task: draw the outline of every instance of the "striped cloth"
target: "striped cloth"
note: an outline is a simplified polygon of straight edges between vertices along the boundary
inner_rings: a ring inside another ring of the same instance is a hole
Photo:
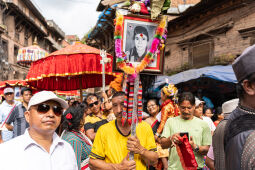
[[[77,135],[74,133],[70,131],[66,131],[61,138],[71,144],[72,148],[73,147],[77,160],[78,169],[81,170],[81,163],[86,159],[89,157],[92,147],[91,145],[87,144],[88,143],[83,140],[83,135],[79,133]]]
[[[255,131],[254,131],[247,137],[242,154],[241,161],[241,169],[246,170],[250,170],[255,168]]]
[[[126,122],[127,120],[130,125],[132,122],[133,107],[134,101],[134,82],[127,82],[125,89],[125,97],[123,113],[122,118],[122,126]],[[136,123],[138,118],[139,123],[140,122],[142,121],[142,85],[140,80],[139,82],[139,86],[137,98],[138,104],[137,111],[137,119],[135,121]]]

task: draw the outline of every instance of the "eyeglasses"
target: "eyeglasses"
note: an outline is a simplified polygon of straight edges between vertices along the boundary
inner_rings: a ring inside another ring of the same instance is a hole
[[[59,106],[51,106],[47,104],[42,104],[44,103],[40,104],[37,106],[37,110],[38,112],[43,114],[47,113],[50,109],[51,107],[53,111],[56,116],[58,116],[62,115],[63,111],[63,108]]]
[[[96,101],[95,102],[88,105],[91,109],[94,105],[98,105],[99,103],[100,102]]]
[[[148,109],[155,106],[157,104],[152,104],[154,105],[147,106]]]
[[[3,94],[7,96],[9,95],[13,95],[15,93],[10,93],[12,92],[8,93]]]

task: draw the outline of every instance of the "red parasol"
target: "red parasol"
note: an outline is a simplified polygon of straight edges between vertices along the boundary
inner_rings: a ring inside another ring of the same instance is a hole
[[[7,80],[5,81],[0,81],[0,89],[10,86],[10,87],[19,86],[27,86],[27,84],[25,80]]]
[[[66,96],[79,96],[79,91],[78,90],[66,91],[60,91],[58,90],[54,92],[57,93],[55,94]]]
[[[76,43],[73,45],[68,46],[50,54],[45,58],[43,58],[32,63],[29,71],[26,78],[27,83],[31,86],[40,90],[52,90],[50,91],[58,90],[67,91],[80,89],[84,89],[102,86],[102,66],[100,63],[101,58],[100,54],[100,50],[81,43]],[[107,53],[107,58],[109,58],[110,62],[105,64],[105,83],[108,84],[114,79],[114,75],[112,72],[112,67],[113,57]]]
[[[7,80],[5,81],[0,81],[0,94],[2,97],[4,93],[3,92],[6,87],[22,87],[27,86],[29,85],[25,82],[27,81],[21,80]]]

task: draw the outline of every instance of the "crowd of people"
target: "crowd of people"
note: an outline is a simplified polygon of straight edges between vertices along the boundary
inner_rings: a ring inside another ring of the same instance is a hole
[[[123,112],[126,94],[122,90],[122,76],[118,76],[110,85],[109,90],[100,95],[94,94],[88,94],[84,100],[80,102],[70,99],[68,103],[49,91],[42,91],[32,95],[32,90],[26,87],[21,90],[22,103],[14,101],[14,90],[8,87],[3,90],[5,99],[0,106],[0,126],[1,130],[0,137],[0,158],[2,170],[24,169],[53,170],[61,169],[65,170],[108,169],[121,169],[156,170],[167,169],[172,170],[189,169],[234,170],[255,168],[255,146],[255,99],[255,45],[246,49],[233,63],[233,69],[238,81],[237,88],[238,98],[224,102],[220,110],[216,115],[214,106],[210,99],[202,95],[200,91],[195,95],[190,92],[185,92],[178,94],[178,89],[172,84],[168,84],[161,89],[161,99],[146,99],[144,110],[149,116],[143,115],[143,121],[137,123],[135,136],[130,135],[131,127],[128,121],[123,121]],[[130,159],[130,153],[134,153],[134,160]]]

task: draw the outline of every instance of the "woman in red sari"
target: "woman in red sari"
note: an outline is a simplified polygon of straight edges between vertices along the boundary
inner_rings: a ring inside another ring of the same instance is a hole
[[[168,118],[178,116],[180,115],[180,111],[177,104],[175,102],[177,99],[178,89],[172,84],[168,84],[168,85],[162,88],[161,93],[161,99],[162,103],[161,108],[161,119],[160,124],[155,135],[155,139],[158,140],[158,136],[159,138],[163,130],[165,124]]]

